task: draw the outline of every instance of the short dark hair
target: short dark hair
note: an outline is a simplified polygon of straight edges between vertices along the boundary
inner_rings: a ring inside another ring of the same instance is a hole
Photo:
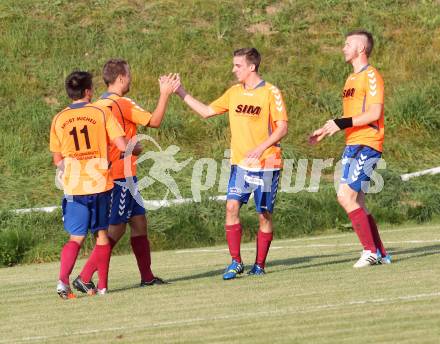
[[[122,59],[116,58],[115,59],[111,59],[106,62],[103,68],[103,79],[105,83],[107,86],[114,83],[119,75],[121,75],[126,76],[129,71],[129,66],[127,61]]]
[[[357,35],[360,35],[366,37],[367,39],[366,53],[367,57],[369,57],[372,51],[374,46],[374,42],[373,35],[369,32],[363,29],[359,29],[350,32],[346,34],[346,37]]]
[[[245,56],[246,60],[248,64],[254,64],[255,66],[255,71],[258,72],[259,67],[261,60],[261,56],[257,49],[253,48],[240,48],[242,49],[235,50],[233,54],[235,56]]]
[[[85,90],[91,90],[93,87],[93,77],[91,73],[84,71],[74,71],[66,78],[65,83],[66,92],[70,99],[75,100],[81,99],[85,97]]]

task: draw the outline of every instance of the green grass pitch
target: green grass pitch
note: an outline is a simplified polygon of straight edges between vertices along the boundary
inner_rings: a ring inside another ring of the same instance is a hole
[[[138,288],[138,273],[133,256],[114,256],[111,261],[110,292],[104,297],[89,297],[80,295],[75,299],[66,301],[60,300],[55,291],[58,268],[56,263],[27,265],[0,269],[0,343],[63,343],[80,342],[103,343],[269,343],[360,343],[366,340],[376,343],[438,343],[440,336],[440,306],[439,225],[386,228],[382,235],[394,258],[394,264],[356,270],[351,267],[358,257],[360,248],[353,233],[345,233],[288,240],[275,240],[270,251],[266,275],[257,277],[244,275],[236,280],[222,281],[221,274],[230,257],[225,246],[202,249],[168,251],[153,253],[153,263],[156,274],[171,281],[171,285]],[[243,256],[248,268],[253,261],[255,250],[253,243],[243,245]],[[76,275],[85,261],[79,261],[72,275]]]

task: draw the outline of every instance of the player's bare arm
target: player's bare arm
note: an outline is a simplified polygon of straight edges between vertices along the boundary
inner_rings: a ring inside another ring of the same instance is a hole
[[[60,152],[54,152],[53,155],[53,162],[56,167],[62,169],[60,170],[64,170],[64,158]]]
[[[254,149],[248,152],[246,156],[249,160],[259,159],[266,149],[267,149],[280,141],[283,137],[287,135],[288,131],[288,125],[287,121],[275,121],[276,128],[269,137],[268,139],[263,142]]]
[[[191,109],[197,113],[203,118],[208,118],[216,115],[215,111],[209,106],[203,103],[196,99],[186,92],[182,85],[179,85],[181,86],[177,89],[176,93]]]
[[[159,79],[160,96],[155,110],[153,111],[152,116],[148,124],[149,127],[156,128],[160,127],[162,121],[166,110],[167,105],[170,95],[176,91],[180,85],[180,80],[178,74],[169,74],[166,76],[161,76]]]
[[[125,152],[127,147],[128,142],[126,138],[123,136],[119,137],[116,137],[113,141],[113,142],[116,146],[121,152]]]

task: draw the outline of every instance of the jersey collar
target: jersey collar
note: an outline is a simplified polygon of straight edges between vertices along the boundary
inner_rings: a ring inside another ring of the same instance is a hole
[[[77,103],[73,103],[68,106],[69,108],[74,109],[81,108],[87,105],[88,104],[90,103],[87,102],[81,102]]]
[[[244,89],[249,91],[254,90],[261,87],[265,86],[266,83],[265,80],[261,80],[261,82],[257,84],[254,88],[250,89],[245,88],[245,86],[243,83],[243,87]]]
[[[116,96],[120,97],[119,95],[113,92],[106,92],[102,94],[100,98],[100,99],[104,99],[108,98],[112,95],[116,95]]]
[[[370,65],[371,64],[368,64],[363,67],[361,69],[357,74],[358,74],[366,70]]]

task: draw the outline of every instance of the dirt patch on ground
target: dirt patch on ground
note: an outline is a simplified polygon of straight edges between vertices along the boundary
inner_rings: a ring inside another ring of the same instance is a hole
[[[46,103],[47,104],[51,106],[58,106],[60,105],[58,101],[55,97],[46,96],[45,98],[44,96],[44,100]]]
[[[255,34],[258,33],[258,34],[269,35],[276,33],[276,31],[272,31],[272,28],[270,24],[263,22],[255,24],[249,26],[246,30],[247,32]]]
[[[281,3],[277,3],[266,7],[266,13],[269,15],[274,15],[278,13],[282,10],[282,5]]]

